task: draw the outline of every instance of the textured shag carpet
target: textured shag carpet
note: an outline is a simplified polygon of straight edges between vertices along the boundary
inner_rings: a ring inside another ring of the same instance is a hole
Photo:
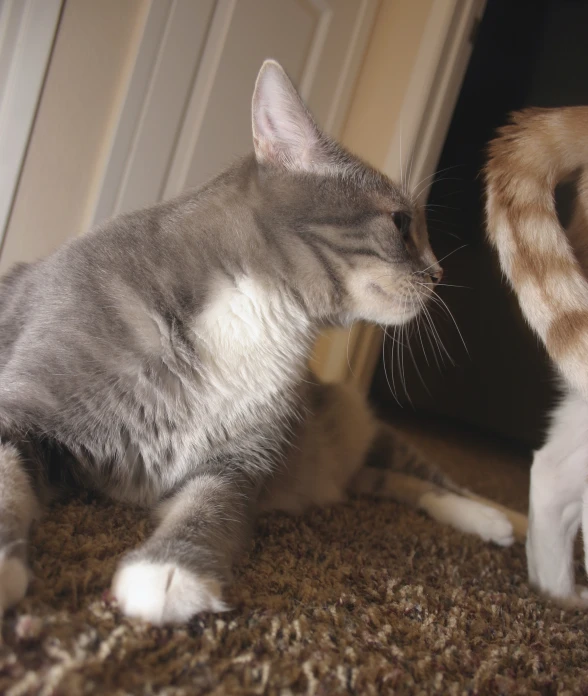
[[[145,515],[105,503],[75,501],[51,510],[34,534],[33,553],[34,584],[18,611],[5,615],[0,650],[0,692],[7,696],[76,694],[379,694],[588,694],[588,613],[561,610],[539,597],[527,586],[523,546],[501,549],[433,523],[423,515],[387,501],[360,500],[331,509],[316,510],[297,520],[275,513],[261,520],[253,549],[238,568],[229,598],[235,610],[225,614],[201,616],[184,627],[159,629],[121,618],[105,594],[119,554],[139,543],[150,530]],[[482,494],[524,511],[526,504],[529,462],[443,431],[420,440],[458,481]]]

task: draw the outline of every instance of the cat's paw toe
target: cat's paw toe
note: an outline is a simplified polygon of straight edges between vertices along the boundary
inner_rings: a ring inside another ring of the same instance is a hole
[[[220,612],[228,609],[221,597],[221,587],[218,581],[209,577],[201,577],[184,568],[173,563],[162,563],[143,560],[131,562],[121,566],[113,579],[112,590],[122,612],[129,617],[142,619],[154,624],[182,623],[201,612]]]
[[[29,582],[29,570],[23,561],[16,557],[0,558],[0,614],[6,609],[16,604],[24,598]]]
[[[511,523],[505,514],[500,511],[489,506],[483,505],[483,510],[480,515],[479,521],[478,532],[482,539],[489,541],[501,546],[511,546],[514,542],[514,531]]]

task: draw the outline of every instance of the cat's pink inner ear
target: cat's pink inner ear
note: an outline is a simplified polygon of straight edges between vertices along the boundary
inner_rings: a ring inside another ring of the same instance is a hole
[[[265,61],[258,76],[253,97],[252,108],[253,137],[256,156],[259,162],[270,162],[290,169],[309,170],[315,163],[312,159],[318,156],[319,146],[318,130],[306,108],[283,69],[274,61]]]

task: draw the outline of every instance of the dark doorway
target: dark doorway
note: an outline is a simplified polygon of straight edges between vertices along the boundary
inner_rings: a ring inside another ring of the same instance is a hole
[[[371,399],[380,410],[394,412],[400,409],[388,385],[393,384],[404,414],[411,411],[410,400],[416,412],[449,418],[532,448],[541,444],[547,415],[556,395],[554,374],[538,341],[525,325],[515,299],[503,281],[493,252],[485,240],[482,181],[479,175],[484,163],[485,147],[498,126],[506,123],[508,113],[526,106],[555,106],[588,104],[588,0],[489,0],[475,42],[475,46],[438,167],[439,174],[430,192],[429,224],[432,246],[443,263],[446,283],[465,287],[442,287],[439,294],[451,310],[467,347],[467,353],[455,326],[440,310],[434,311],[435,325],[455,365],[441,349],[436,358],[428,340],[413,327],[409,343],[415,361],[405,347],[403,361],[398,359],[398,345],[387,339],[385,364],[381,360],[371,387]]]

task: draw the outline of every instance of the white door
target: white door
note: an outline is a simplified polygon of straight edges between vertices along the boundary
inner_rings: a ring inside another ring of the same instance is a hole
[[[239,156],[252,150],[250,106],[255,77],[264,59],[272,57],[280,61],[300,90],[320,124],[335,137],[341,129],[378,5],[378,0],[197,0],[152,0],[135,64],[96,202],[92,223],[179,193],[183,189],[200,185]]]
[[[42,87],[61,10],[62,0],[45,0],[41,2],[33,0],[0,0],[0,247],[6,228]]]

